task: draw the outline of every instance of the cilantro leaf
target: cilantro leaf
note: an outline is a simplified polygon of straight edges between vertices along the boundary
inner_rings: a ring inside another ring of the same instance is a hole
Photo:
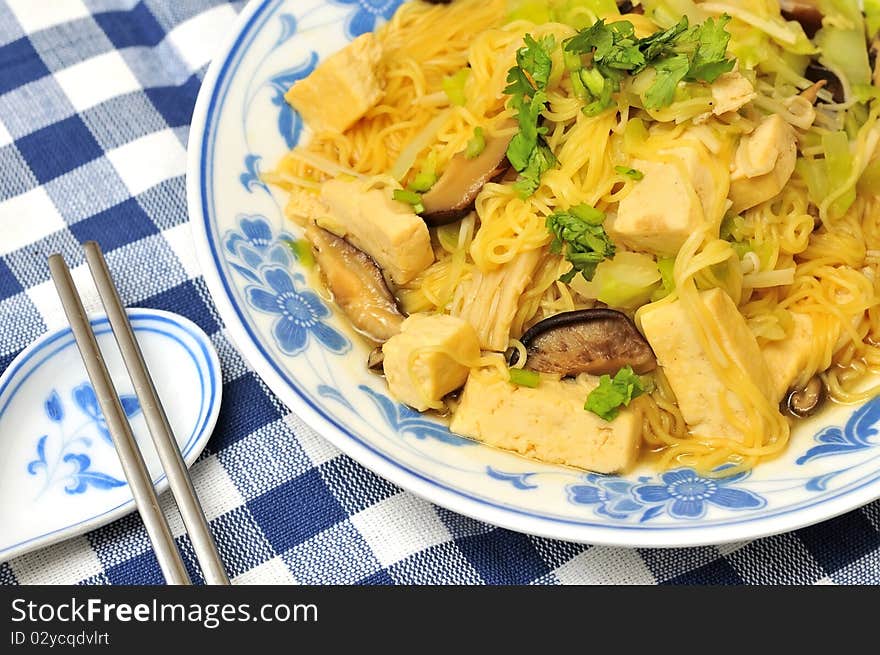
[[[546,218],[546,228],[555,236],[550,246],[551,252],[558,254],[565,253],[566,259],[573,264],[573,268],[560,279],[565,282],[570,282],[579,271],[587,281],[592,279],[596,267],[601,261],[614,255],[615,247],[605,231],[603,225],[606,214],[588,205],[577,205],[566,211],[557,211]]]
[[[519,171],[520,177],[514,185],[514,187],[522,198],[526,198],[532,195],[540,185],[540,180],[544,173],[554,167],[558,161],[543,138],[539,138],[537,144],[531,151],[527,162],[523,169]]]
[[[695,29],[694,40],[698,43],[687,79],[698,81],[712,82],[723,73],[731,71],[734,65],[734,60],[727,60],[725,57],[730,35],[726,30],[726,26],[730,19],[729,15],[722,15],[717,22],[711,17]]]
[[[612,421],[618,416],[620,408],[629,405],[632,400],[643,394],[645,390],[640,379],[629,365],[618,371],[613,378],[606,374],[600,377],[599,385],[591,391],[587,398],[584,409],[592,412],[607,421]]]
[[[678,38],[688,30],[689,23],[687,16],[683,16],[680,22],[664,31],[658,31],[651,35],[639,40],[638,44],[641,49],[643,49],[645,61],[649,63],[660,57]]]
[[[652,109],[658,109],[672,103],[678,83],[684,79],[690,67],[689,58],[684,54],[677,54],[655,63],[656,76],[653,82],[646,92],[644,100],[647,108]]]
[[[544,172],[556,165],[556,158],[542,137],[547,130],[539,125],[540,117],[546,106],[548,99],[544,91],[552,69],[552,59],[551,54],[556,42],[552,35],[537,41],[528,33],[524,38],[525,45],[516,52],[517,65],[508,71],[506,93],[511,96],[511,106],[516,109],[519,130],[508,145],[507,156],[511,164],[521,177],[514,186],[521,197],[525,198],[533,194],[540,184],[540,179]]]

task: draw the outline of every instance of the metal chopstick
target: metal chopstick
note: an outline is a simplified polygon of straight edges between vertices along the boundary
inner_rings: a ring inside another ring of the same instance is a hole
[[[157,559],[167,583],[188,586],[191,582],[165,517],[160,508],[150,476],[129,424],[91,326],[66,263],[60,254],[54,254],[48,260],[49,269],[83,361],[96,394],[134,499],[156,553]]]
[[[154,444],[193,547],[197,559],[202,569],[207,584],[228,585],[229,581],[206,518],[197,496],[185,463],[137,341],[99,245],[92,240],[84,244],[86,259],[120,351],[131,379]]]

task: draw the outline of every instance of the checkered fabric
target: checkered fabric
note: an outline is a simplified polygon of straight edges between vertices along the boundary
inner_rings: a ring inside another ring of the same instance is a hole
[[[192,472],[231,578],[237,583],[673,583],[880,583],[880,504],[876,503],[823,524],[786,535],[728,546],[669,550],[634,550],[578,545],[531,537],[489,526],[436,507],[389,484],[335,450],[289,412],[246,365],[230,341],[208,295],[193,254],[184,193],[185,150],[191,113],[207,62],[243,3],[209,0],[0,0],[0,371],[40,333],[63,326],[64,318],[47,271],[46,256],[60,251],[75,268],[73,275],[95,309],[98,305],[77,244],[91,238],[101,242],[127,305],[164,309],[187,316],[203,328],[218,350],[224,371],[223,408],[216,431]],[[0,565],[0,583],[161,584],[163,580],[140,519],[134,514],[85,535]],[[177,537],[194,579],[200,579],[187,536]],[[174,534],[183,535],[182,524],[175,518]]]

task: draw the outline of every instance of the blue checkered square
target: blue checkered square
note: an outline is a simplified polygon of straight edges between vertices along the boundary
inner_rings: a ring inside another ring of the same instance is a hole
[[[0,71],[4,71],[0,78],[0,95],[48,75],[50,71],[32,45],[30,39],[24,37],[15,40],[0,47]]]
[[[24,290],[23,287],[1,256],[0,256],[0,301],[2,301],[16,295]]]
[[[133,46],[155,46],[165,38],[165,31],[159,24],[143,2],[139,2],[132,8],[127,10],[105,11],[94,15],[95,20],[105,33],[115,48],[121,49]]]
[[[528,536],[502,529],[494,529],[483,534],[476,534],[456,539],[455,543],[486,584],[525,584],[548,573],[550,569],[538,554]]]
[[[39,182],[44,183],[102,156],[103,151],[79,115],[74,115],[55,123],[48,125],[17,140],[15,144]]]
[[[321,532],[346,519],[347,515],[316,470],[311,470],[270,490],[254,499],[247,501],[247,506],[276,553],[281,554]]]
[[[129,243],[133,240],[140,240],[159,233],[157,228],[137,201],[133,197],[121,203],[87,218],[72,225],[70,229],[76,239],[81,243],[92,240],[99,242],[105,254]],[[118,229],[118,225],[125,225],[127,229],[123,232]]]

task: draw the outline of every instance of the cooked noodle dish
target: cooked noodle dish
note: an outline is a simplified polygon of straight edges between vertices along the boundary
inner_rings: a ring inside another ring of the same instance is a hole
[[[880,0],[647,0],[614,4],[614,0],[416,0],[403,4],[391,20],[330,56],[285,94],[310,131],[264,178],[286,195],[285,214],[303,236],[290,244],[342,317],[365,341],[363,366],[384,377],[390,396],[419,412],[431,412],[460,435],[537,460],[602,473],[624,472],[639,462],[662,468],[685,465],[718,477],[749,469],[784,452],[798,423],[835,403],[861,403],[877,395],[880,354]]]

